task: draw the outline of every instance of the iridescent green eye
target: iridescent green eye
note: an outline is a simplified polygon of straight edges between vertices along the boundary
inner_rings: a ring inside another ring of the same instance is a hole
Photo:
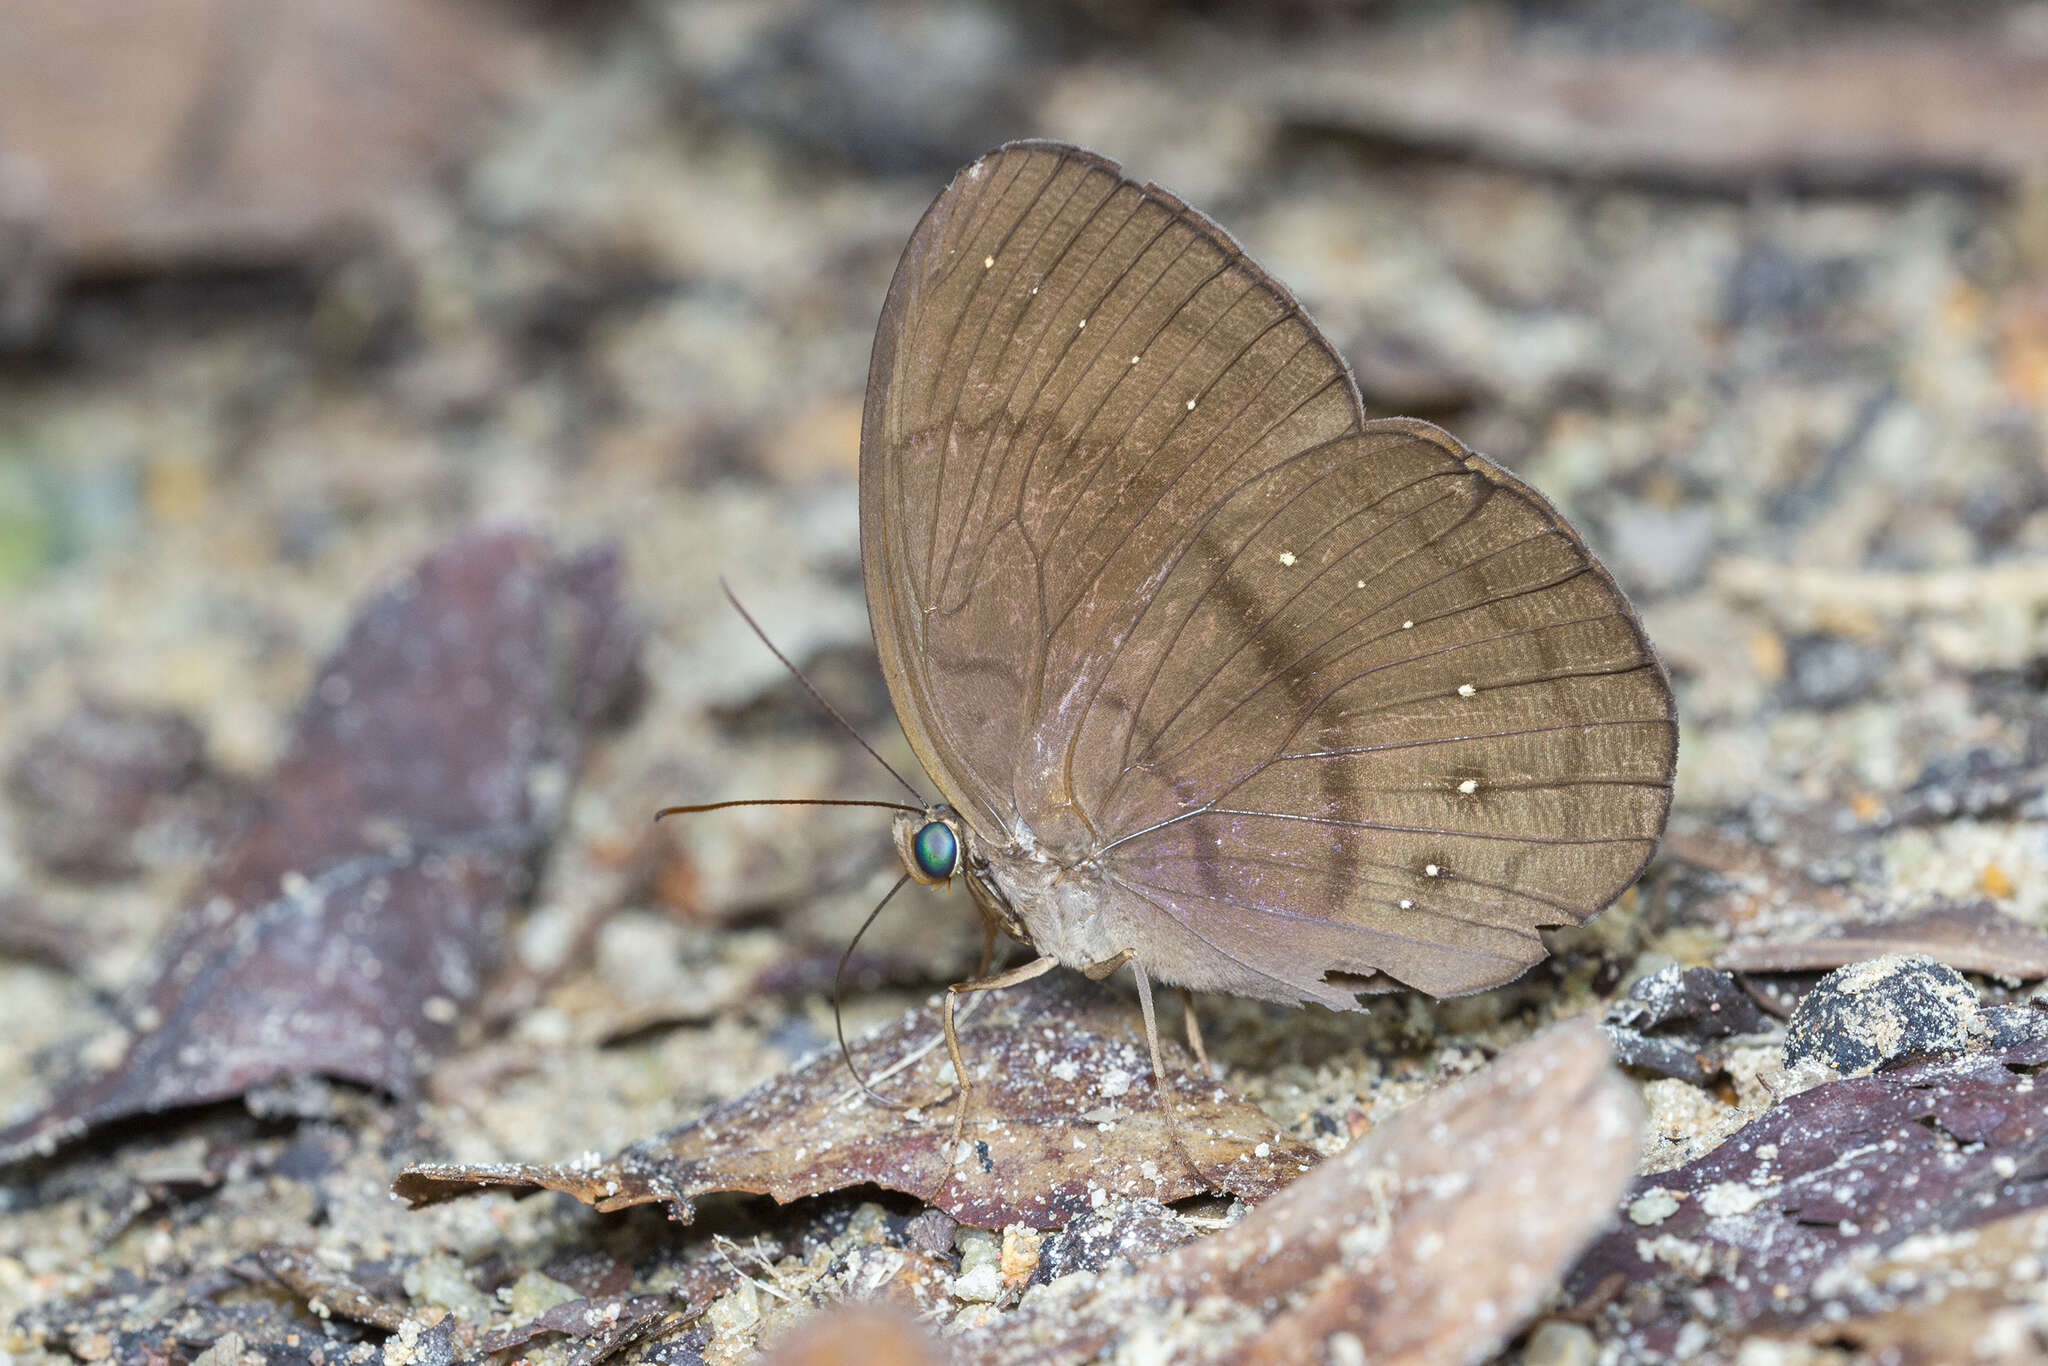
[[[943,821],[929,821],[917,830],[912,843],[913,852],[920,870],[935,881],[950,878],[955,872],[959,856],[958,842],[953,832]]]

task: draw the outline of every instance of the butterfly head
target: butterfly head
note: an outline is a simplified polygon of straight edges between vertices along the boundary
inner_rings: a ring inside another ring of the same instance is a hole
[[[893,832],[899,855],[909,876],[920,883],[928,885],[944,884],[960,871],[965,852],[965,835],[957,813],[947,806],[934,806],[921,813],[901,813],[894,819]]]

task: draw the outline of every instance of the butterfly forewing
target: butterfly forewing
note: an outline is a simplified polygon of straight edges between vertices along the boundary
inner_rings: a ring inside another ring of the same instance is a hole
[[[1137,956],[1164,979],[1282,1000],[1351,1001],[1325,974],[1378,972],[1440,994],[1506,981],[1543,955],[1535,926],[1584,920],[1635,878],[1663,825],[1676,746],[1669,689],[1624,597],[1542,497],[1425,423],[1363,420],[1348,371],[1292,299],[1201,215],[1077,148],[1018,143],[965,170],[925,217],[900,264],[877,338],[862,448],[862,543],[871,610],[891,694],[920,758],[981,839],[1102,867],[1117,915],[1146,930]]]
[[[863,440],[862,525],[869,594],[888,677],[914,744],[946,794],[987,829],[1007,830],[1029,796],[1009,781],[1012,768],[1065,765],[1032,743],[1039,713],[1056,709],[1182,530],[1244,472],[1357,426],[1357,399],[1342,364],[1293,305],[1219,231],[1167,194],[1129,183],[1106,161],[1075,149],[1024,144],[995,153],[961,174],[921,223],[898,271],[878,333]]]

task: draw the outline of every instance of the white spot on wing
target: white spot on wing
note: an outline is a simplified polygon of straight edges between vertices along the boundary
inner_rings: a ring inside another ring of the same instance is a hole
[[[1186,409],[1189,411],[1193,411],[1196,406],[1196,400],[1192,398],[1186,401]]]
[[[1463,794],[1470,795],[1476,792],[1478,785],[1476,780],[1468,778],[1458,784],[1458,791]]]
[[[1413,900],[1406,898],[1401,898],[1398,903],[1399,908],[1405,910],[1412,909],[1414,905]]]
[[[1283,566],[1292,567],[1297,561],[1296,556],[1290,551],[1284,551],[1279,554],[1278,559]]]
[[[1433,878],[1439,876],[1442,870],[1438,865],[1431,863],[1425,865],[1423,870],[1426,876]]]
[[[1457,691],[1459,696],[1468,698],[1476,694],[1476,689],[1470,682],[1459,685]]]
[[[984,269],[992,269],[996,259],[992,256],[985,256],[984,265]]]
[[[1405,630],[1413,629],[1415,623],[1411,620],[1404,620],[1402,624],[1402,629]]]

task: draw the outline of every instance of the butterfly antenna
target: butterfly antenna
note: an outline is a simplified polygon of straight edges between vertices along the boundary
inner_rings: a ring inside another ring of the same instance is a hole
[[[731,605],[766,648],[782,663],[825,712],[836,722],[908,792],[921,803],[924,799],[921,793],[875,750],[846,718],[826,699],[804,674],[772,641],[735,595],[726,580],[721,577],[720,586]]]
[[[874,807],[922,815],[925,808],[896,802],[859,799],[821,799],[765,798],[761,799],[735,799],[697,804],[676,805],[659,809],[653,817],[657,821],[671,815],[697,813],[742,806],[781,805]]]
[[[841,1005],[844,980],[847,967],[858,943],[886,905],[910,878],[907,873],[901,876],[867,916],[840,957],[835,973],[832,992],[835,1031],[846,1067],[862,1091],[873,1100],[888,1108],[902,1110],[910,1107],[901,1102],[893,1101],[877,1092],[856,1064],[844,1033]]]

